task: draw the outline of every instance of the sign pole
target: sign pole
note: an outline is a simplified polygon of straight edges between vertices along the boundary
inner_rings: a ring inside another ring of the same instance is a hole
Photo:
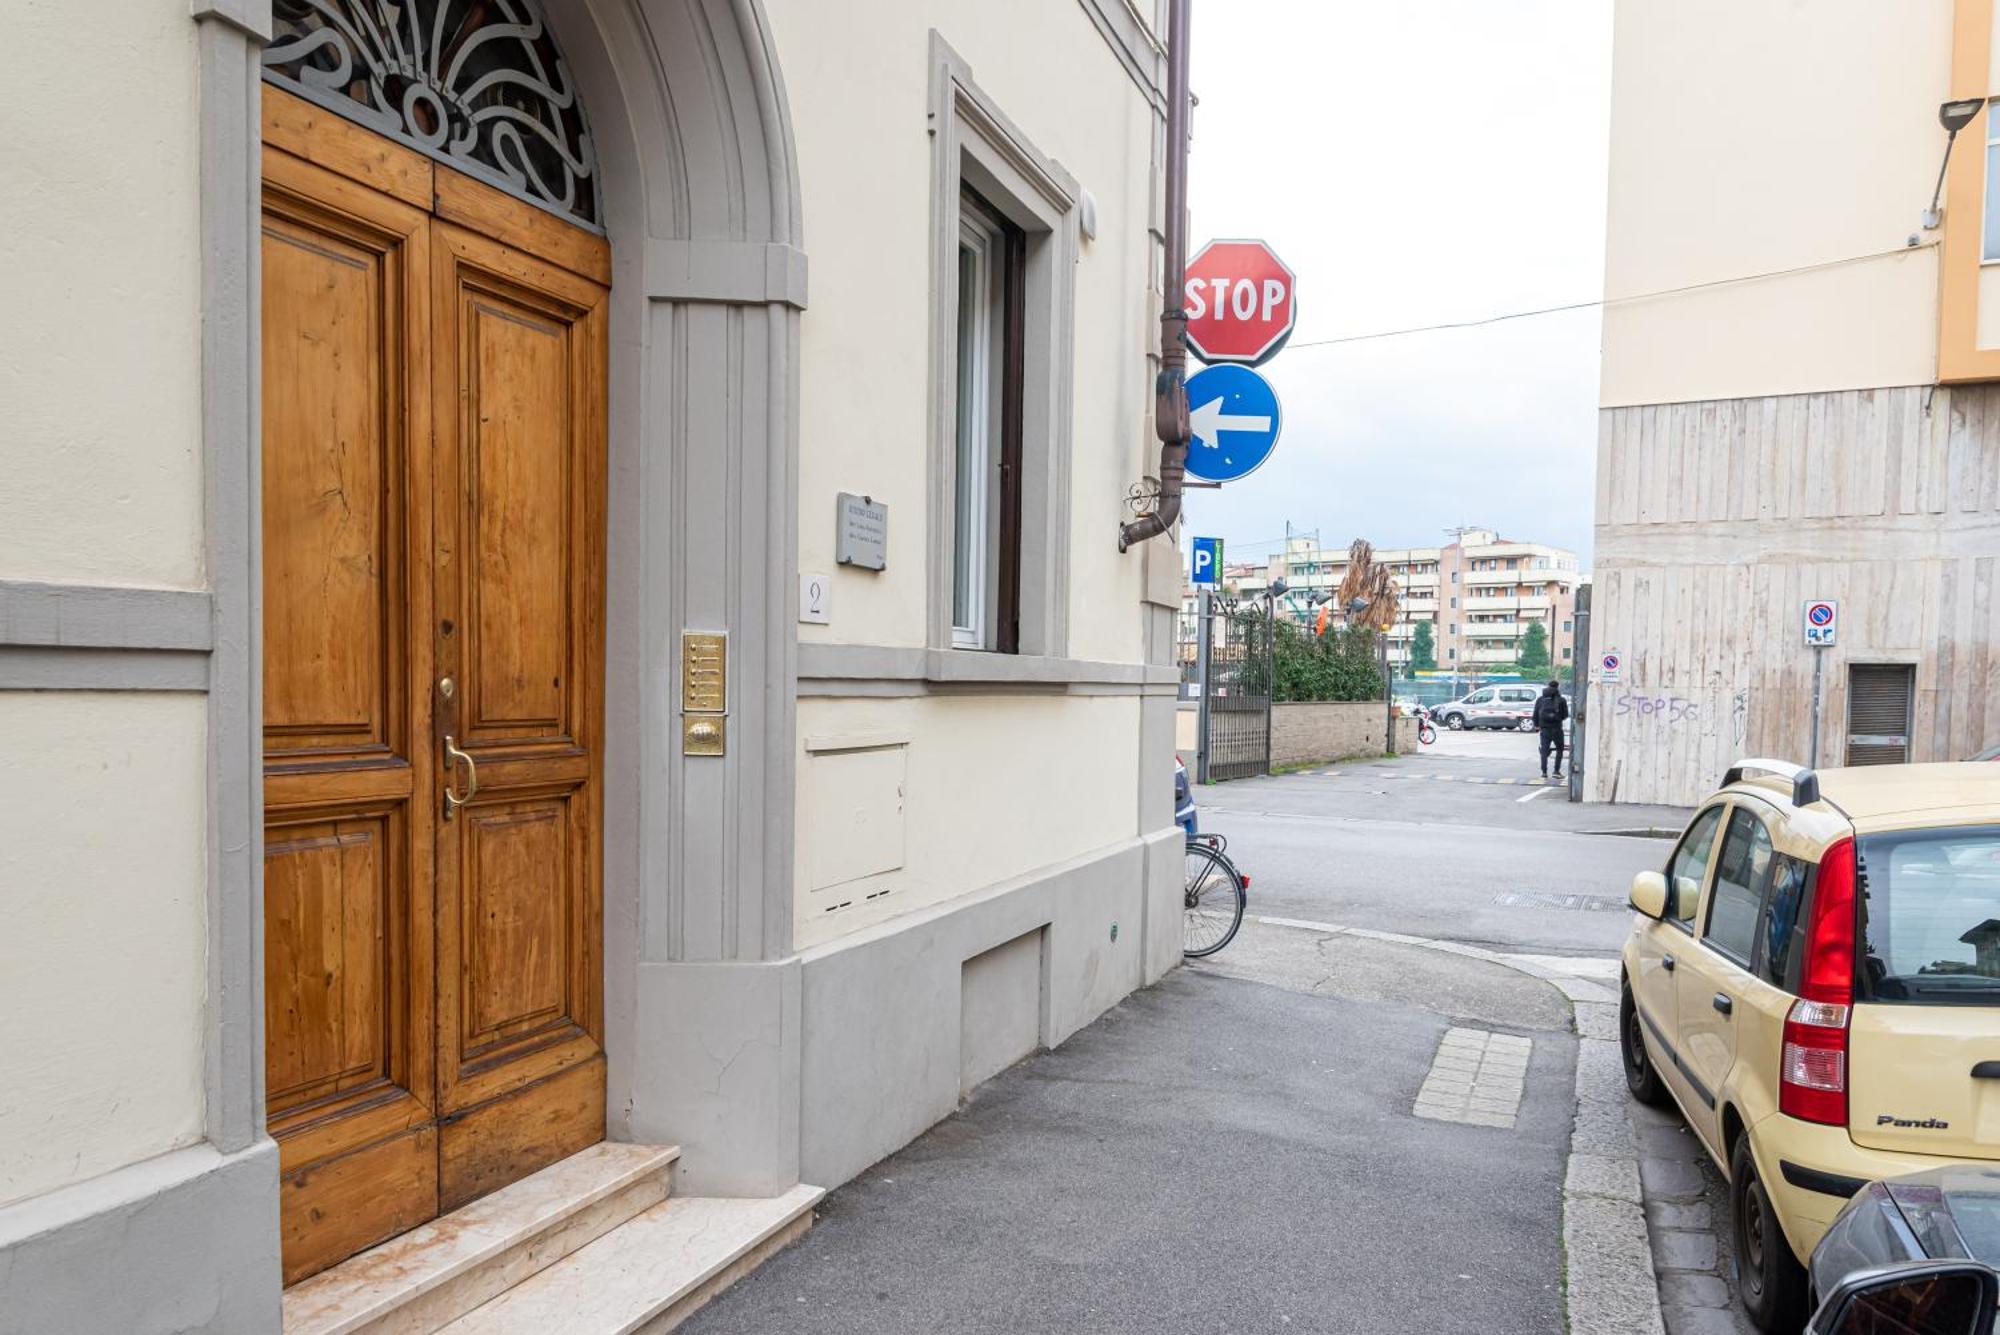
[[[1198,724],[1196,782],[1204,785],[1209,782],[1210,752],[1210,711],[1212,627],[1212,591],[1204,589],[1199,593],[1198,610]]]
[[[1819,762],[1822,707],[1823,665],[1825,651],[1837,642],[1838,602],[1828,599],[1811,599],[1804,604],[1803,629],[1805,642],[1813,651],[1813,683],[1809,767],[1817,769]]]
[[[1815,645],[1813,649],[1813,678],[1809,767],[1816,770],[1819,766],[1823,665],[1825,645]]]
[[[1277,604],[1276,595],[1266,588],[1267,605],[1265,659],[1265,697],[1264,759],[1266,774],[1270,773],[1273,748],[1274,707],[1276,690],[1275,667],[1276,612]]]
[[[1572,680],[1572,725],[1569,754],[1568,801],[1582,802],[1584,789],[1584,752],[1586,744],[1591,674],[1589,670],[1592,585],[1584,582],[1576,591],[1573,613],[1574,637]]]
[[[1396,756],[1395,715],[1388,649],[1389,643],[1387,630],[1378,630],[1377,635],[1379,642],[1381,668],[1383,677],[1385,700],[1385,753],[1391,757]]]

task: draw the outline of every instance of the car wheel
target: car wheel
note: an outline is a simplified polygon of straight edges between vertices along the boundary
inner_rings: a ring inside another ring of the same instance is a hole
[[[1466,729],[1466,721],[1462,714],[1452,713],[1445,716],[1444,722],[1448,729],[1454,731],[1460,731]]]
[[[1805,1302],[1807,1275],[1795,1257],[1771,1201],[1759,1177],[1747,1133],[1740,1135],[1731,1155],[1730,1165],[1734,1250],[1739,1290],[1746,1311],[1757,1328],[1776,1335],[1798,1331],[1807,1317]]]
[[[1621,1052],[1628,1091],[1637,1101],[1652,1106],[1665,1106],[1669,1097],[1657,1071],[1653,1066],[1644,1042],[1643,1023],[1629,986],[1622,986],[1619,1011]]]
[[[1535,731],[1535,726],[1531,719],[1522,719],[1518,726],[1519,731],[1526,733]]]

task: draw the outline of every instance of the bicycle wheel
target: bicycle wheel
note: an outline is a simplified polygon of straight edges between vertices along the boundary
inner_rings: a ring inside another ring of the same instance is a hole
[[[1184,955],[1192,959],[1215,954],[1231,941],[1242,923],[1247,897],[1241,878],[1227,859],[1206,844],[1191,839],[1186,847]]]
[[[1437,736],[1435,728],[1427,721],[1420,721],[1418,731],[1419,744],[1426,745],[1434,744]]]

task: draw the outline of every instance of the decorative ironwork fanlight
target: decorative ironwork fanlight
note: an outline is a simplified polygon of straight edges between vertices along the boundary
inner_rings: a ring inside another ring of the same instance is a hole
[[[264,77],[347,118],[382,132],[556,213],[601,231],[594,150],[573,81],[535,0],[274,0],[274,36],[264,55]]]

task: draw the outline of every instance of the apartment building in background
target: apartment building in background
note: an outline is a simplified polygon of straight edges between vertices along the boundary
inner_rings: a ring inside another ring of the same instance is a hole
[[[1590,799],[1687,803],[1709,790],[1735,756],[1811,757],[1815,652],[1824,652],[1818,752],[1821,765],[1960,759],[2000,739],[2000,258],[2000,124],[1983,100],[2000,92],[1995,0],[1831,0],[1813,10],[1702,0],[1619,0],[1615,16],[1602,381],[1594,554],[1592,649],[1619,655],[1617,679],[1593,687],[1585,769]],[[1947,146],[1941,103],[1977,99],[1950,155],[1941,220],[1926,215]],[[1837,644],[1809,650],[1800,623],[1807,599],[1838,600]]]
[[[1418,623],[1432,624],[1437,670],[1476,673],[1510,666],[1518,661],[1521,641],[1533,624],[1543,626],[1553,668],[1573,665],[1575,642],[1575,591],[1580,579],[1580,557],[1574,552],[1547,544],[1510,540],[1489,529],[1468,527],[1452,531],[1452,541],[1437,547],[1376,550],[1375,560],[1389,566],[1402,599],[1397,622],[1390,632],[1390,660],[1401,669],[1409,666]],[[1347,574],[1349,545],[1322,547],[1311,538],[1293,537],[1257,571],[1225,582],[1247,596],[1260,594],[1279,578],[1287,582],[1287,606],[1295,616],[1311,616],[1312,598],[1335,591]]]
[[[1164,191],[1165,57],[1153,5],[1104,0],[826,5],[815,0],[136,0],[116,7],[10,6],[0,195],[15,320],[0,337],[0,903],[0,1332],[263,1335],[361,1320],[430,1331],[532,1271],[592,1301],[542,1323],[578,1334],[646,1325],[675,1291],[631,1257],[657,1222],[689,1240],[684,1277],[728,1276],[809,1225],[813,1201],[948,1115],[988,1076],[1079,1028],[1180,961],[1182,836],[1172,823],[1173,621],[1182,576],[1171,536],[1119,551],[1128,490],[1158,468],[1152,424]]]

